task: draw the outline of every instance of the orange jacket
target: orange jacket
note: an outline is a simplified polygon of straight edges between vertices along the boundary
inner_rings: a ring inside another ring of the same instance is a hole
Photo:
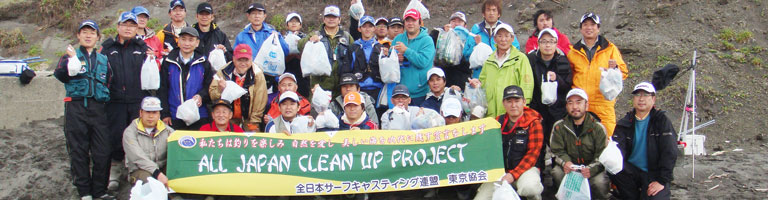
[[[623,75],[623,79],[627,79],[628,70],[617,47],[602,36],[598,36],[597,49],[591,61],[587,58],[586,53],[588,47],[580,40],[573,45],[567,56],[573,71],[573,88],[580,88],[586,91],[588,95],[589,106],[588,110],[598,115],[606,129],[609,137],[612,135],[616,123],[615,110],[614,112],[615,99],[611,101],[606,100],[600,91],[599,87],[601,78],[601,70],[609,68],[608,62],[611,58],[616,61],[619,68]]]

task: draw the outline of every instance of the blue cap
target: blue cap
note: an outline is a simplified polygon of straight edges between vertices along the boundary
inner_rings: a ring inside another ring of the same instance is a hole
[[[371,16],[365,16],[361,17],[359,22],[358,27],[362,27],[365,23],[369,23],[374,26],[376,26],[374,20],[375,19]]]
[[[408,88],[403,84],[399,84],[394,87],[392,95],[393,97],[397,95],[401,95],[410,96],[410,94]]]
[[[150,18],[149,10],[142,6],[135,6],[131,11],[134,15],[139,16],[141,14],[146,14],[148,18],[149,16]]]
[[[122,23],[128,21],[128,20],[132,20],[135,23],[137,23],[137,20],[136,15],[131,12],[126,12],[128,11],[121,13],[118,23]]]
[[[78,31],[82,29],[82,28],[87,26],[92,28],[99,32],[99,28],[97,23],[95,21],[91,20],[84,20],[84,21],[80,23],[78,30]]]
[[[172,0],[169,5],[169,11],[178,6],[180,6],[185,9],[186,9],[185,4],[182,0]]]

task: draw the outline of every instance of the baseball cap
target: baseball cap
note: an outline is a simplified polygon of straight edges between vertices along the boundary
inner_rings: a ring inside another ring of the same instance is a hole
[[[293,19],[294,18],[298,18],[299,22],[303,24],[303,21],[301,17],[298,13],[294,12],[290,13],[289,13],[286,18],[286,23]]]
[[[285,91],[280,95],[279,102],[277,103],[282,103],[284,100],[289,99],[293,100],[297,102],[299,102],[299,98],[297,94],[295,92],[291,91]]]
[[[252,49],[246,44],[240,44],[236,46],[233,53],[233,59],[236,60],[240,58],[252,58]]]
[[[342,74],[340,78],[340,85],[355,84],[355,85],[359,84],[357,76],[351,73],[344,73],[346,74]]]
[[[410,17],[416,19],[416,20],[420,20],[421,19],[421,15],[420,12],[415,9],[408,9],[404,14],[403,19],[406,19]]]
[[[509,85],[511,86],[507,86],[504,90],[503,99],[514,98],[524,98],[523,90],[519,86],[513,85]]]
[[[450,16],[449,20],[451,20],[455,18],[459,18],[466,23],[467,22],[466,17],[466,16],[463,12],[459,11],[454,13]]]
[[[494,29],[493,34],[495,35],[497,34],[499,30],[503,29],[509,32],[513,35],[515,35],[514,33],[514,29],[509,25],[505,23],[503,23],[499,25]]]
[[[392,95],[393,97],[397,95],[404,95],[410,97],[410,94],[408,88],[403,84],[399,84],[394,87]]]
[[[140,14],[144,14],[148,16],[146,17],[150,17],[149,10],[142,6],[135,6],[131,11],[134,15],[139,16]]]
[[[249,5],[246,11],[246,13],[250,13],[251,11],[255,9],[256,10],[265,11],[266,13],[266,10],[264,6],[262,4],[258,3],[253,3]]]
[[[279,75],[278,81],[278,85],[283,79],[287,78],[291,78],[294,82],[296,82],[296,78],[294,74],[290,73],[285,73],[280,76]]]
[[[540,40],[543,35],[544,34],[548,34],[555,38],[557,40],[558,40],[558,36],[554,29],[548,28],[544,28],[546,29],[541,30],[538,36],[537,41],[539,38]]]
[[[151,96],[148,96],[143,99],[141,103],[141,109],[145,111],[161,111],[162,109],[161,105],[161,101],[159,98]]]
[[[213,14],[214,13],[212,8],[211,4],[210,4],[206,2],[202,2],[204,3],[200,3],[197,8],[197,12],[198,14],[202,12],[207,12],[211,14]]]
[[[338,17],[340,16],[340,11],[339,7],[338,7],[334,5],[330,5],[325,7],[323,16],[327,16],[330,15]]]
[[[185,9],[186,9],[185,4],[182,0],[173,0],[171,1],[170,2],[169,7],[169,11],[173,9],[178,6],[180,6]]]
[[[598,15],[591,12],[590,12],[583,15],[580,20],[580,24],[583,24],[586,19],[592,19],[595,23],[599,25],[601,23],[600,21],[600,17]]]
[[[360,93],[356,92],[351,92],[344,96],[344,106],[351,104],[361,105],[365,102]]]
[[[374,18],[370,16],[362,16],[358,24],[358,27],[362,27],[365,23],[369,23],[374,26],[376,25],[374,21]]]
[[[134,22],[135,23],[137,23],[137,20],[136,15],[135,15],[131,12],[126,11],[126,12],[121,13],[118,23],[122,23],[127,21],[130,20]]]
[[[428,69],[427,76],[427,80],[429,80],[430,79],[432,75],[437,75],[441,77],[445,78],[445,74],[443,70],[440,68],[434,67],[429,70]]]
[[[639,91],[641,90],[646,91],[646,92],[655,94],[656,92],[655,88],[651,83],[647,82],[641,82],[634,87],[632,94],[634,94]]]
[[[390,27],[394,25],[399,25],[403,26],[404,25],[402,19],[398,17],[393,17],[388,20],[388,26]]]
[[[386,25],[388,26],[389,21],[385,18],[383,17],[379,17],[377,20],[376,18],[375,25],[377,25],[382,22]]]
[[[81,22],[79,26],[78,31],[82,29],[82,28],[87,26],[92,28],[99,32],[99,28],[97,23],[95,21],[91,20],[85,20]]]
[[[189,27],[185,27],[180,31],[179,36],[180,36],[184,34],[188,34],[197,38],[199,38],[199,34],[197,30],[195,28]]]
[[[572,89],[567,93],[566,98],[567,100],[570,97],[575,95],[578,96],[582,97],[584,100],[588,100],[588,97],[586,92],[582,89],[578,88],[573,88],[575,89]]]
[[[229,101],[223,99],[219,99],[219,100],[215,102],[215,103],[212,107],[212,108],[216,108],[218,106],[223,106],[227,107],[230,111],[234,111],[233,107]]]
[[[461,117],[462,109],[462,108],[461,104],[459,100],[455,98],[445,98],[442,103],[440,109],[443,117],[453,116],[456,117]]]

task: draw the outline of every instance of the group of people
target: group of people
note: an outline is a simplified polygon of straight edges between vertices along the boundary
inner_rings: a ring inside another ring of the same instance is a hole
[[[547,167],[545,155],[548,149],[553,154],[551,172],[557,183],[569,172],[578,172],[589,179],[593,199],[609,198],[609,182],[615,185],[620,199],[667,199],[676,155],[674,130],[664,112],[654,108],[656,91],[651,83],[640,83],[632,92],[634,109],[617,123],[614,110],[615,100],[607,100],[600,92],[601,71],[618,68],[626,79],[628,70],[617,47],[600,34],[601,18],[593,13],[587,13],[579,19],[581,39],[571,45],[567,36],[555,29],[552,12],[544,10],[534,13],[535,32],[528,38],[523,52],[512,26],[501,21],[502,6],[499,0],[485,0],[481,6],[483,20],[469,28],[464,12],[452,13],[447,24],[431,31],[423,25],[422,13],[416,9],[407,9],[401,17],[350,16],[348,31],[341,28],[341,9],[334,5],[324,7],[321,27],[308,33],[302,32],[303,19],[299,13],[287,13],[284,34],[267,22],[268,10],[260,3],[252,3],[244,10],[248,23],[235,37],[233,48],[224,32],[216,24],[213,6],[204,2],[197,5],[195,25],[185,22],[187,7],[183,0],[171,0],[168,11],[171,21],[160,30],[151,30],[146,26],[151,16],[146,8],[139,6],[121,14],[117,23],[117,36],[105,40],[98,49],[96,44],[102,39],[99,25],[91,20],[84,20],[77,29],[78,48],[68,47],[54,74],[65,86],[65,131],[74,182],[81,199],[114,199],[107,192],[118,188],[121,174],[126,174],[131,184],[152,177],[166,184],[168,179],[165,175],[166,139],[175,130],[195,130],[217,132],[258,132],[290,134],[335,130],[406,130],[436,127],[487,117],[495,117],[501,125],[504,163],[507,173],[502,179],[512,184],[521,196],[538,200],[542,192],[541,174]],[[300,64],[301,52],[307,43],[323,43],[332,67],[332,74],[303,76]],[[435,66],[437,36],[443,31],[457,31],[463,46],[461,62],[457,65]],[[275,33],[285,56],[285,74],[267,74],[256,61],[263,43]],[[597,159],[609,140],[617,141],[625,160],[624,170],[616,174],[607,173]],[[145,59],[158,63],[160,75],[158,90],[142,90],[140,75]],[[400,65],[400,83],[382,82],[378,59],[396,55]],[[480,67],[471,69],[468,59],[480,42],[488,45],[494,50]],[[188,100],[196,103],[199,120],[190,123],[177,117],[178,108]],[[485,109],[468,109],[469,97],[462,93],[470,88],[485,91]],[[557,82],[557,101],[546,103],[542,101],[542,84],[546,82]],[[207,59],[213,50],[223,50],[227,64],[218,70]],[[226,88],[238,86],[246,90],[245,94],[231,101],[221,97]],[[495,187],[490,182],[479,186],[475,199],[489,199]],[[472,187],[460,187],[458,195],[462,199],[469,199]],[[317,94],[329,89],[332,98],[325,102]],[[338,120],[337,126],[327,125],[328,120]],[[299,37],[297,41],[286,42],[286,37]],[[295,44],[299,53],[288,51]]]

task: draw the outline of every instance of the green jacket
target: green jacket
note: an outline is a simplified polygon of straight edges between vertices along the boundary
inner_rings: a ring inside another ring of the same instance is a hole
[[[503,91],[507,86],[516,85],[522,88],[526,100],[526,104],[529,104],[533,95],[534,85],[533,72],[531,68],[530,63],[526,55],[515,48],[510,48],[507,60],[503,62],[502,66],[497,65],[496,51],[494,51],[482,66],[482,70],[478,78],[482,82],[482,86],[485,90],[488,104],[488,109],[486,117],[495,117],[506,113],[503,103]]]
[[[554,126],[550,140],[550,148],[555,157],[555,163],[561,166],[570,161],[574,164],[587,166],[590,170],[590,174],[594,175],[603,171],[604,168],[598,159],[603,150],[607,145],[607,138],[604,126],[601,124],[599,119],[595,117],[593,113],[587,112],[586,117],[583,123],[582,132],[578,137],[576,136],[572,117],[567,116],[563,119],[556,122]]]
[[[347,59],[349,53],[348,46],[354,42],[354,40],[350,34],[340,28],[336,34],[332,36],[328,35],[325,30],[323,25],[320,30],[312,32],[308,37],[305,37],[298,42],[298,51],[303,52],[304,47],[311,37],[315,35],[323,36],[319,41],[325,45],[329,60],[332,66],[332,70],[330,76],[310,76],[310,87],[314,87],[315,84],[319,84],[323,89],[332,91],[332,95],[336,96],[340,95],[340,85],[339,83],[340,71],[339,67],[348,67],[349,65]]]

